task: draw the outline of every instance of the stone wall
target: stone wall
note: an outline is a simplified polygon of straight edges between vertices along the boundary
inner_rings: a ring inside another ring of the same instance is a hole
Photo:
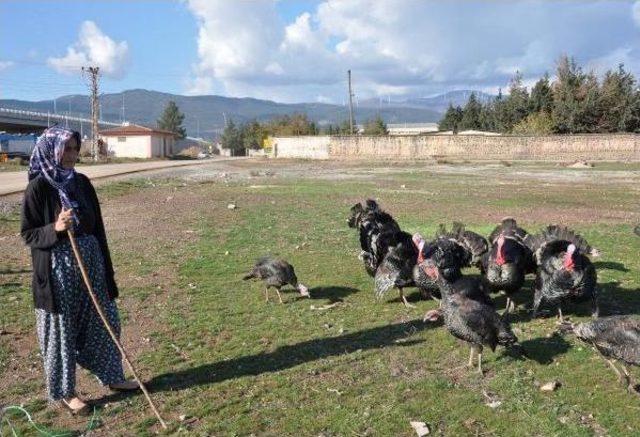
[[[277,137],[272,139],[272,155],[277,158],[294,158],[317,159],[329,159],[329,148],[332,138],[328,136],[300,136],[298,137]]]
[[[514,136],[450,135],[402,136],[336,136],[282,137],[274,138],[275,156],[283,158],[338,159],[420,159],[445,158],[504,160],[546,160],[551,161],[574,160],[625,160],[640,161],[640,135],[632,134],[620,134],[596,135]]]

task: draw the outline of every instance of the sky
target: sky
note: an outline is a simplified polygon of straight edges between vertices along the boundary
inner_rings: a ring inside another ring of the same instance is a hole
[[[325,102],[342,104],[347,97],[346,70],[352,69],[354,91],[358,99],[375,98],[398,100],[410,97],[424,97],[460,89],[474,89],[493,93],[506,86],[517,70],[529,85],[546,72],[553,76],[555,61],[564,54],[574,57],[583,68],[599,74],[622,63],[640,78],[640,1],[463,0],[217,0],[55,1],[1,0],[0,5],[0,99],[43,100],[70,94],[87,94],[87,88],[79,67],[96,64],[102,70],[101,91],[107,93],[139,88],[186,95],[213,94],[236,97],[251,97],[286,102]]]

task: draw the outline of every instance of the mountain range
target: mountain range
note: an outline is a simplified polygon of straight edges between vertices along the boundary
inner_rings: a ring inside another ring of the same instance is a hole
[[[124,119],[130,122],[154,127],[168,101],[173,100],[185,115],[184,125],[189,135],[209,138],[220,133],[228,120],[240,123],[255,119],[259,121],[266,121],[278,116],[295,113],[305,113],[319,125],[336,124],[348,119],[348,106],[320,103],[303,103],[289,104],[252,98],[238,98],[213,95],[193,96],[185,96],[141,89],[135,89],[118,93],[104,94],[100,96],[101,115],[103,120],[119,122],[123,119],[122,115],[124,106]],[[404,123],[437,122],[450,103],[463,106],[472,91],[460,90],[432,97],[416,98],[395,101],[376,99],[369,99],[358,102],[354,109],[356,122],[360,123],[379,115],[388,123]],[[45,112],[66,113],[90,117],[90,98],[85,95],[67,95],[59,97],[54,100],[28,101],[9,99],[0,100],[0,107]],[[489,99],[490,95],[476,92],[480,100]]]

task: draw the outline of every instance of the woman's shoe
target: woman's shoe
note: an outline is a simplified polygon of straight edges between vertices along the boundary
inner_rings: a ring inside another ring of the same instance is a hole
[[[77,397],[75,397],[66,399],[64,398],[58,401],[58,405],[63,408],[70,412],[71,414],[84,416],[90,414],[90,406],[86,403]]]
[[[133,380],[127,380],[121,383],[109,384],[109,388],[114,391],[135,391],[140,389],[140,387],[137,381]]]

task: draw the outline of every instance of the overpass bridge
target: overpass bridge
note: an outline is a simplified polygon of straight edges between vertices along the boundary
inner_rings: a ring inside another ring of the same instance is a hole
[[[91,137],[91,119],[64,114],[48,113],[41,112],[20,110],[11,108],[4,108],[0,107],[0,132],[4,131],[8,133],[34,133],[39,134],[46,128],[57,124],[80,132],[82,137],[86,136]],[[100,129],[108,127],[114,127],[121,126],[121,124],[102,120],[98,120],[98,126]]]

